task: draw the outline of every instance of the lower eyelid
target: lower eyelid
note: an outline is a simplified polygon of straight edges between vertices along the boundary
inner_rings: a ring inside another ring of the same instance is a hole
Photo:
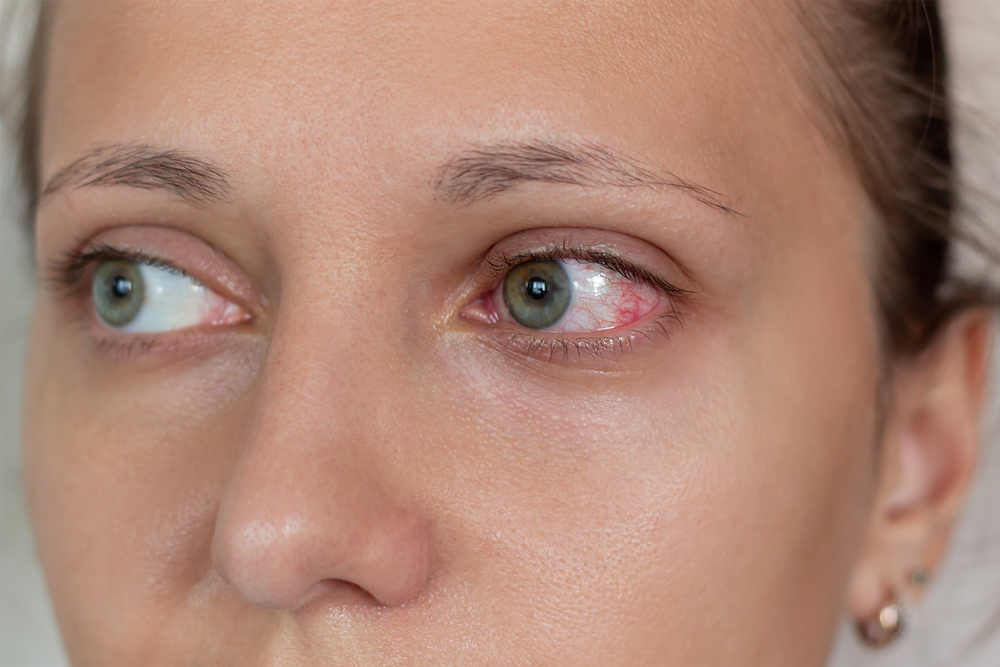
[[[100,357],[119,360],[128,359],[141,356],[149,358],[158,356],[162,351],[171,354],[179,348],[188,347],[190,332],[182,331],[150,336],[131,334],[122,335],[105,327],[103,330],[92,332],[91,337],[94,352]]]
[[[628,356],[642,354],[659,348],[669,339],[680,322],[680,315],[675,309],[657,315],[638,325],[611,334],[586,336],[545,335],[545,332],[533,332],[508,328],[493,333],[488,339],[491,343],[516,354],[540,361],[568,363],[574,365],[625,360]]]
[[[128,360],[134,363],[150,364],[156,366],[175,363],[180,359],[206,354],[211,354],[232,344],[234,340],[246,339],[241,329],[229,329],[222,332],[210,332],[196,327],[155,334],[136,334],[120,333],[94,322],[90,331],[86,332],[87,344],[98,357],[110,360]]]

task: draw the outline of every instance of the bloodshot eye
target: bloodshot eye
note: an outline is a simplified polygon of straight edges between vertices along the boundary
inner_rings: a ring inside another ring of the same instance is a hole
[[[659,289],[645,282],[626,277],[617,271],[596,263],[573,259],[528,260],[511,268],[496,289],[483,297],[483,306],[489,313],[489,319],[516,323],[529,329],[554,333],[592,333],[614,329],[632,324],[644,319],[660,305],[663,295]]]

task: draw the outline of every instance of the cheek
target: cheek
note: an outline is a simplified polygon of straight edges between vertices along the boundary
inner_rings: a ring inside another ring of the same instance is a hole
[[[536,619],[518,632],[531,638],[542,655],[555,650],[563,661],[582,645],[633,654],[637,649],[682,664],[707,660],[706,646],[717,664],[738,663],[752,650],[763,656],[781,648],[788,637],[774,628],[814,625],[803,632],[802,656],[821,655],[840,612],[839,592],[863,528],[873,416],[868,400],[875,388],[867,379],[831,394],[810,390],[793,415],[787,408],[796,401],[774,374],[763,372],[741,348],[708,333],[695,344],[696,325],[670,342],[683,349],[648,373],[619,384],[605,378],[567,390],[566,384],[551,385],[486,360],[455,370],[447,385],[452,404],[450,433],[461,434],[453,454],[459,498],[476,499],[477,506],[458,508],[454,514],[483,518],[469,533],[490,536],[482,546],[484,577],[502,599],[504,591],[515,617]],[[820,370],[803,361],[803,375]]]
[[[90,364],[73,340],[58,340],[42,303],[38,309],[29,364],[25,429],[25,469],[30,508],[39,552],[69,652],[77,660],[101,663],[111,659],[105,649],[126,656],[170,616],[191,587],[204,575],[218,502],[233,451],[222,443],[234,443],[247,408],[239,399],[253,376],[259,354],[248,347],[230,349],[181,374],[143,376],[107,373]]]
[[[678,506],[687,458],[632,400],[611,394],[588,398],[553,395],[527,380],[517,383],[503,367],[492,373],[480,366],[473,373],[457,372],[446,380],[445,411],[436,405],[442,430],[450,434],[449,455],[432,458],[451,462],[441,474],[451,479],[450,532],[461,540],[455,578],[474,585],[478,609],[493,609],[495,616],[480,619],[484,627],[499,625],[501,634],[515,637],[520,649],[543,664],[587,664],[596,655],[636,656],[638,635],[664,618],[656,598],[674,548],[666,538],[665,515]]]

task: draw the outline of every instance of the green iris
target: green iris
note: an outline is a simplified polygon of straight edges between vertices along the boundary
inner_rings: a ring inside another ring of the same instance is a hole
[[[139,266],[134,262],[119,260],[100,262],[94,275],[92,289],[93,300],[97,313],[108,325],[117,327],[124,326],[136,318],[144,302],[144,285]]]
[[[569,306],[572,294],[571,282],[560,262],[553,260],[529,261],[516,266],[507,273],[503,285],[503,298],[508,310],[513,318],[520,324],[530,329],[543,329],[553,325],[565,314]]]

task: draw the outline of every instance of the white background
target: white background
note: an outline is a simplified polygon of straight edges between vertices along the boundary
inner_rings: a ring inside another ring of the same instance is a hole
[[[2,190],[0,194],[0,392],[0,511],[0,664],[4,667],[63,666],[66,662],[33,548],[22,495],[19,442],[22,369],[35,277],[26,240],[21,228],[13,162],[15,151],[5,129],[0,152],[2,163]],[[986,445],[977,481],[944,567],[931,586],[926,602],[911,618],[910,631],[894,645],[877,653],[859,647],[846,623],[831,660],[831,667],[854,665],[910,667],[947,665],[985,667],[1000,667],[1000,390],[994,390],[984,425]],[[954,95],[959,109],[959,148],[965,179],[994,198],[994,203],[976,206],[1000,236],[1000,152],[1000,0],[945,0],[944,7],[952,59]],[[3,49],[17,51],[24,35],[4,33]],[[994,378],[1000,375],[1000,354],[996,354]],[[774,632],[795,632],[796,628],[773,628]]]

